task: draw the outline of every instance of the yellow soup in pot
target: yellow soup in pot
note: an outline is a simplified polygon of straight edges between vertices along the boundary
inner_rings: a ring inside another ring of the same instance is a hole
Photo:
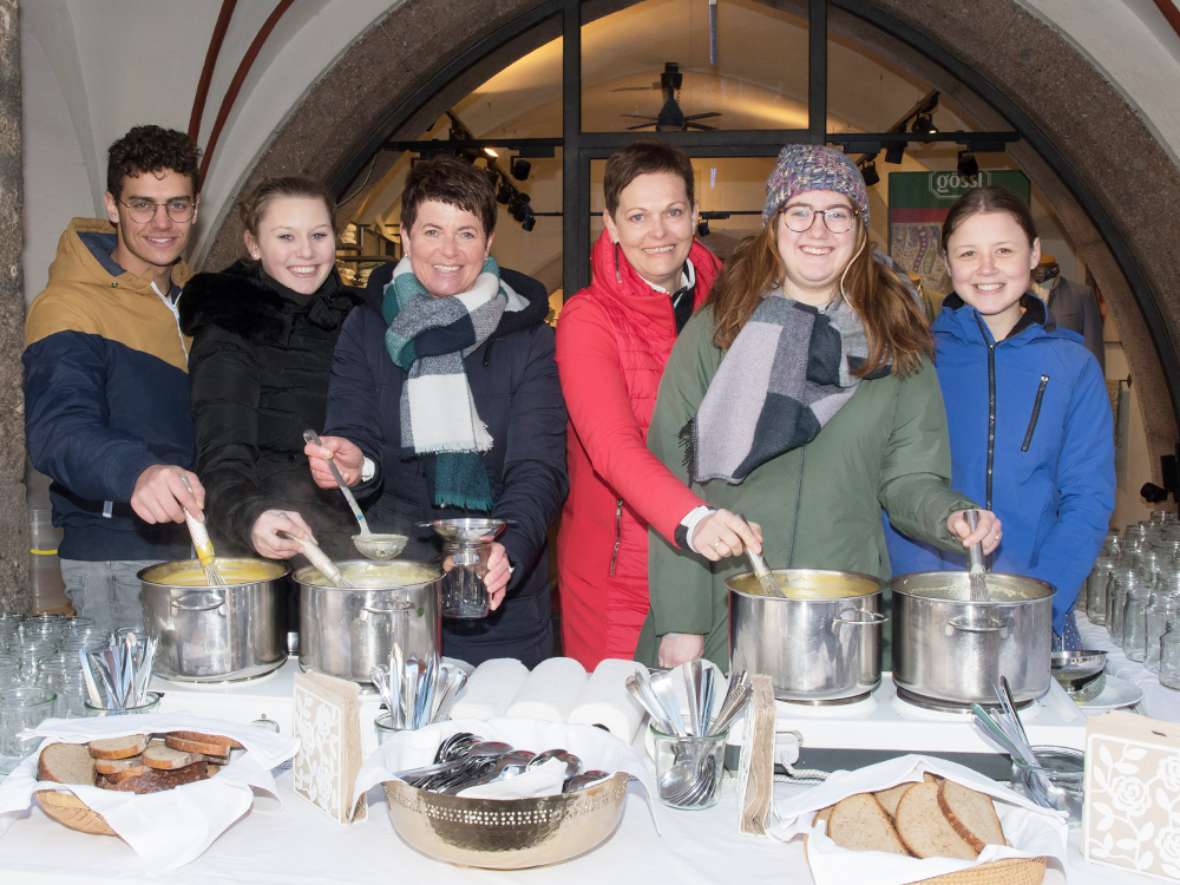
[[[227,585],[236,585],[269,581],[281,577],[285,570],[282,564],[257,560],[241,559],[217,559],[214,564]],[[174,569],[167,568],[168,564],[155,567],[144,575],[144,579],[152,583],[181,587],[206,587],[210,585],[204,569],[197,562],[177,562]]]

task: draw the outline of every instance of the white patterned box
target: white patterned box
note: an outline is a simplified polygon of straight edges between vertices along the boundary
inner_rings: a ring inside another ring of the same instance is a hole
[[[301,744],[294,760],[293,775],[295,791],[341,823],[364,819],[366,810],[364,802],[353,804],[353,785],[362,760],[359,714],[359,687],[354,683],[321,674],[308,672],[295,674],[294,692],[293,729]]]
[[[1085,752],[1085,796],[1083,826],[1083,854],[1088,861],[1124,868],[1143,874],[1180,881],[1180,724],[1160,721],[1119,710],[1087,721]]]

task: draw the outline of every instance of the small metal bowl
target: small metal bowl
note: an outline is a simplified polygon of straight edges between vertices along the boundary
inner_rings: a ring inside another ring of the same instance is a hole
[[[630,775],[620,772],[607,779],[574,792],[539,798],[490,800],[463,797],[419,790],[399,780],[384,781],[388,811],[395,831],[411,847],[428,856],[451,864],[490,869],[523,869],[563,862],[588,852],[609,839],[621,820]]]
[[[1070,695],[1076,695],[1085,691],[1088,686],[1100,678],[1104,670],[1107,652],[1097,650],[1076,650],[1074,651],[1060,651],[1051,653],[1051,672],[1054,677]]]

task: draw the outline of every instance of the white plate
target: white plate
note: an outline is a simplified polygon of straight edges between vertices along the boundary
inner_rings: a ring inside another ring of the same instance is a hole
[[[1140,702],[1144,695],[1143,690],[1135,684],[1108,673],[1105,677],[1105,684],[1099,695],[1091,700],[1077,704],[1085,713],[1104,712],[1129,707]]]

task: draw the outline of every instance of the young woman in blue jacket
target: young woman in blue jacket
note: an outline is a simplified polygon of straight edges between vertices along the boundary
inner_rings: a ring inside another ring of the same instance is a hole
[[[998,513],[1004,534],[990,564],[993,571],[1036,577],[1054,586],[1053,630],[1068,647],[1078,647],[1070,610],[1101,546],[1112,513],[1115,489],[1112,416],[1102,372],[1078,333],[1056,328],[1045,304],[1031,293],[1031,272],[1040,260],[1040,245],[1030,213],[1022,201],[1003,188],[985,187],[966,192],[952,207],[942,229],[941,248],[954,287],[934,325],[937,371],[947,411],[952,457],[952,487]],[[894,574],[965,567],[965,557],[940,551],[889,531],[888,542]]]

